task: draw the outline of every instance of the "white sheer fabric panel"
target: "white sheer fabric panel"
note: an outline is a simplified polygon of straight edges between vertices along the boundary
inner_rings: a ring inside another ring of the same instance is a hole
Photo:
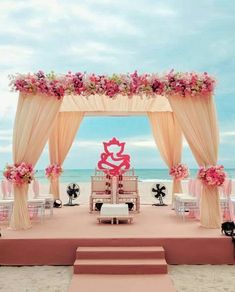
[[[136,95],[129,99],[127,96],[118,95],[115,99],[102,95],[92,95],[88,97],[71,95],[72,96],[65,96],[62,104],[60,110],[61,112],[66,111],[72,111],[95,112],[101,112],[105,111],[114,112],[151,112],[172,111],[171,107],[166,97],[162,96],[157,96],[153,98],[145,96],[141,97]]]

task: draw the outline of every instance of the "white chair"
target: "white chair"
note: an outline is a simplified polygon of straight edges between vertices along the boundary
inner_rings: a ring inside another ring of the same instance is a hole
[[[135,176],[135,171],[133,167],[128,170],[124,172],[123,176]]]
[[[0,200],[0,222],[3,221],[9,221],[11,217],[13,206],[14,201],[13,200],[9,200],[5,199],[4,200]]]
[[[135,211],[139,212],[140,210],[140,198],[138,188],[138,176],[122,176],[122,181],[121,179],[118,183],[119,186],[117,190],[117,203],[133,203],[134,205]]]
[[[202,186],[200,180],[196,179],[189,179],[188,184],[188,193],[175,193],[174,196],[175,200],[174,201],[174,209],[177,215],[181,217],[182,217],[183,221],[185,220],[185,213],[188,212],[188,216],[186,217],[199,219],[199,215],[200,211],[199,209],[201,190]]]
[[[99,202],[100,203],[112,203],[112,199],[111,186],[109,185],[110,183],[105,176],[97,175],[99,176],[91,176],[91,194],[89,200],[89,208],[90,212],[94,211],[95,209],[95,204]]]
[[[197,198],[187,194],[177,193],[175,193],[175,211],[178,216],[182,217],[183,221],[185,220],[185,213],[186,211],[190,213],[195,213],[199,210],[199,206]]]
[[[54,200],[52,194],[40,194],[40,188],[38,180],[34,179],[32,183],[32,188],[34,195],[34,199],[41,199],[45,200],[45,209],[49,210],[50,214],[50,217],[54,216],[53,215],[53,210]]]
[[[39,217],[41,224],[44,220],[45,214],[45,199],[29,199],[27,203],[28,203],[28,207],[29,215],[31,220],[37,220]]]
[[[123,176],[135,176],[135,171],[133,167],[131,168],[130,169],[125,171],[123,174]],[[103,169],[101,169],[95,168],[95,176],[103,176],[107,175],[105,174],[105,170]]]
[[[220,198],[220,205],[223,216],[224,219],[227,220],[233,221],[234,219],[234,210],[233,202],[231,197],[232,189],[232,180],[230,179],[226,179],[222,187],[219,188]]]
[[[9,181],[5,179],[4,178],[1,182],[2,198],[3,199],[10,200],[14,199],[14,197],[12,193],[12,183]]]

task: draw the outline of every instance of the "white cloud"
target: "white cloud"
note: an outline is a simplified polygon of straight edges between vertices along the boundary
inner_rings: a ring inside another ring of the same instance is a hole
[[[71,44],[63,53],[62,51],[62,55],[66,55],[69,58],[73,57],[72,58],[76,57],[76,58],[93,62],[97,62],[97,63],[101,62],[110,63],[118,62],[119,61],[121,56],[124,52],[120,48],[116,48],[110,45],[100,42],[92,41],[88,41],[86,42],[81,43],[83,44],[75,43]],[[129,51],[128,54],[133,54],[133,52]]]
[[[223,131],[225,132],[221,132],[220,135],[222,137],[234,137],[235,135],[235,131]]]
[[[11,144],[4,146],[0,146],[0,153],[12,153],[12,144]]]
[[[32,61],[33,55],[33,51],[30,47],[17,45],[0,45],[0,55],[1,57],[0,64],[8,67],[12,66],[16,67],[20,65],[21,66],[23,65],[21,64],[26,64]]]
[[[77,17],[82,20],[89,24],[90,24],[89,29],[99,32],[112,34],[117,33],[136,35],[139,32],[137,28],[124,18],[122,16],[118,16],[115,12],[111,14],[107,14],[97,12],[96,9],[90,7],[86,5],[82,5],[80,4],[78,5],[74,3],[74,4],[67,5],[67,8],[70,14]]]
[[[157,147],[153,138],[154,137],[148,136],[135,136],[131,137],[127,137],[123,139],[122,140],[126,142],[126,147],[128,147],[128,150],[149,149],[157,149]],[[77,148],[82,148],[93,149],[98,147],[102,149],[102,143],[101,141],[93,140],[76,140],[73,144],[73,150],[75,146],[77,150]],[[188,145],[186,141],[183,141],[183,147],[187,149]]]
[[[223,144],[235,144],[235,131],[222,131],[220,134],[220,143]]]
[[[3,141],[12,141],[12,129],[8,130],[0,130],[0,142]]]
[[[76,149],[81,147],[82,148],[95,148],[100,146],[102,144],[99,142],[96,141],[98,140],[77,140],[74,142],[72,147],[75,148],[76,146]]]
[[[169,21],[169,17],[174,17],[178,15],[178,12],[175,6],[174,8],[169,6],[168,6],[163,3],[158,3],[154,5],[149,7],[143,7],[145,8],[144,11],[146,13],[158,16],[158,17],[162,17],[167,18],[167,21]]]

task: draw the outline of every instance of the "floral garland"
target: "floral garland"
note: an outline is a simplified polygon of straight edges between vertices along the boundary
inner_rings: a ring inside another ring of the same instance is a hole
[[[10,85],[13,91],[18,91],[27,94],[42,94],[55,97],[60,100],[65,95],[79,95],[86,96],[98,94],[99,95],[105,95],[110,98],[115,98],[118,94],[130,97],[134,95],[146,95],[150,97],[153,97],[157,95],[178,95],[183,97],[190,96],[198,96],[207,97],[213,93],[215,85],[215,80],[206,73],[189,73],[175,72],[173,70],[166,74],[161,76],[154,74],[143,74],[139,75],[136,70],[133,74],[114,74],[111,76],[80,73],[81,72],[75,73],[69,72],[65,75],[55,75],[55,73],[46,74],[42,71],[32,74],[18,74],[10,76]]]
[[[22,162],[22,163],[10,165],[7,165],[3,173],[3,174],[6,178],[8,180],[14,184],[17,185],[30,184],[31,182],[34,178],[34,171],[32,165],[33,164],[30,164]]]
[[[173,177],[175,178],[173,179],[183,179],[188,177],[190,173],[188,167],[186,165],[179,163],[175,165],[170,168],[169,174]]]
[[[205,167],[200,167],[199,171],[198,172],[198,177],[205,185],[212,186],[222,186],[226,178],[226,173],[224,170],[224,166],[220,165],[218,166],[212,166],[207,168]]]
[[[63,171],[63,170],[61,166],[57,164],[52,164],[48,166],[45,170],[45,174],[47,177],[48,178],[53,178],[51,179],[59,177]]]

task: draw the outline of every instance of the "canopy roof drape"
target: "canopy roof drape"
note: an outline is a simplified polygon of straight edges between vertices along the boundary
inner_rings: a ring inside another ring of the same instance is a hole
[[[141,96],[135,95],[131,98],[121,95],[117,95],[114,99],[108,98],[104,95],[92,95],[88,97],[83,96],[71,95],[65,95],[62,103],[60,108],[60,112],[79,111],[88,113],[91,112],[95,113],[104,112],[114,113],[113,114],[117,113],[125,115],[125,113],[142,113],[146,114],[146,112],[159,112],[172,111],[171,107],[166,97],[158,95],[153,98],[149,98],[148,96]]]

